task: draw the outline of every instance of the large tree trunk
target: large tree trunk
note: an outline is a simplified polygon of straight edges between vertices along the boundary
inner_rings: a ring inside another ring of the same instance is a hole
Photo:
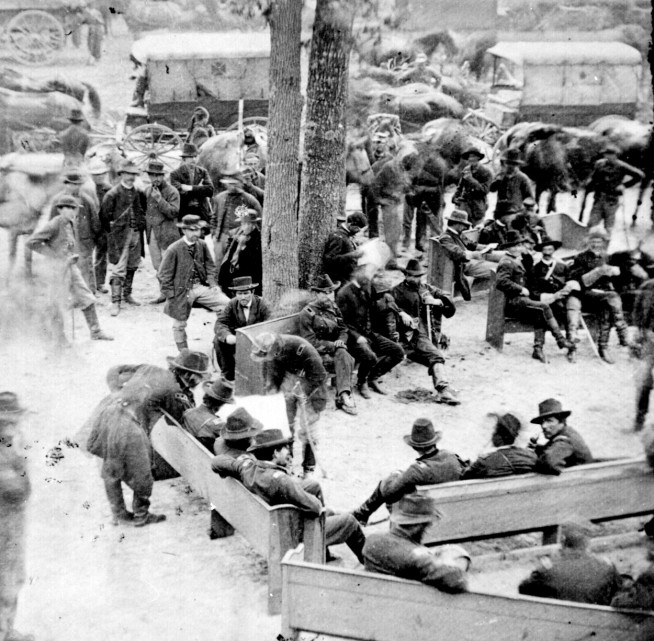
[[[276,306],[284,292],[298,287],[297,225],[299,168],[298,163],[302,97],[300,91],[301,16],[301,2],[297,0],[274,0],[269,17],[271,34],[270,86],[268,141],[268,156],[266,166],[266,182],[262,228],[263,282],[263,295],[272,307]]]
[[[352,41],[352,27],[355,4],[352,0],[318,0],[311,46],[307,92],[307,103],[299,217],[299,241],[300,287],[307,288],[322,268],[322,256],[324,243],[330,231],[334,228],[337,213],[345,208],[345,114],[347,95],[349,59]]]

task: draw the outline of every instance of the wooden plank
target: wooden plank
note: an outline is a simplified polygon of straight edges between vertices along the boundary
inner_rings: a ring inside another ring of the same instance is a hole
[[[447,252],[442,246],[436,236],[429,239],[429,254],[428,267],[429,283],[434,286],[448,293],[454,293],[454,264]]]
[[[444,517],[427,530],[424,541],[429,544],[494,537],[551,528],[573,518],[590,520],[596,522],[654,513],[654,476],[644,458],[637,458],[590,464],[564,470],[560,476],[533,474],[479,480],[461,481],[418,488],[434,498]]]
[[[587,226],[578,222],[566,213],[554,213],[545,215],[540,219],[548,236],[554,240],[558,240],[562,242],[562,249],[573,250],[578,250],[582,245],[587,234],[588,230]]]
[[[632,641],[640,626],[654,625],[654,613],[617,610],[606,607],[519,596],[504,596],[478,592],[450,595],[419,583],[361,571],[309,564],[301,560],[301,549],[288,552],[282,563],[284,578],[284,602],[282,614],[282,634],[292,639],[298,631],[340,636],[350,639],[385,641],[476,641],[487,638],[496,641],[577,641],[588,638],[598,641]]]

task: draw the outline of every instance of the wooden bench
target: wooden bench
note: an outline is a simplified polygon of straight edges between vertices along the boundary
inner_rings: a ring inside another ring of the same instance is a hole
[[[462,481],[419,487],[419,491],[429,494],[435,501],[443,517],[427,530],[424,540],[425,544],[441,544],[446,542],[465,541],[506,536],[542,530],[545,543],[552,543],[556,537],[557,526],[566,521],[575,518],[597,522],[646,515],[654,512],[654,474],[644,458],[634,458],[595,463],[567,469],[558,476],[532,473],[498,478]]]
[[[153,430],[151,436],[153,447],[181,475],[194,491],[212,504],[210,538],[220,538],[232,535],[236,529],[257,552],[268,561],[268,610],[270,614],[279,614],[281,607],[281,570],[280,563],[287,550],[295,548],[303,539],[307,559],[319,563],[324,562],[324,518],[311,518],[292,505],[270,506],[257,496],[248,491],[239,481],[231,478],[222,478],[211,470],[212,454],[170,417],[159,419]]]
[[[455,291],[454,272],[454,264],[448,253],[442,246],[437,237],[431,237],[428,241],[429,245],[428,268],[428,282],[432,285],[448,293],[454,295]],[[461,232],[462,237],[477,243],[480,231],[476,229]]]
[[[588,231],[588,227],[577,221],[569,215],[565,213],[552,213],[541,217],[541,221],[546,232],[549,237],[555,240],[562,241],[562,250],[579,250],[583,243]]]
[[[498,641],[579,641],[586,638],[595,641],[633,641],[639,632],[654,626],[654,612],[629,610],[524,596],[505,596],[477,591],[454,595],[445,593],[421,583],[364,571],[338,568],[302,561],[302,550],[298,549],[287,553],[282,563],[283,586],[282,635],[287,640],[296,640],[302,631],[364,641],[479,641],[483,639]]]

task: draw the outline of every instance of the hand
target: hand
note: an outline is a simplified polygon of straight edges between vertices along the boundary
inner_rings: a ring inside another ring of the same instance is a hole
[[[67,263],[68,265],[72,265],[77,264],[77,263],[79,259],[79,255],[77,254],[73,254],[68,258]]]
[[[521,289],[521,295],[524,296],[528,297],[530,296],[530,292],[527,288],[523,287]]]
[[[183,184],[179,186],[182,192],[189,192],[192,190],[192,186],[191,185],[187,185]]]
[[[236,336],[231,334],[226,337],[225,342],[230,345],[235,345],[236,343]]]
[[[345,342],[341,340],[336,340],[335,342],[334,340],[334,345],[335,349],[343,348],[344,350],[346,347]]]
[[[424,301],[425,305],[438,306],[436,307],[444,305],[441,299],[437,299],[434,297],[430,295],[429,295],[425,297]]]
[[[359,336],[357,340],[357,344],[362,345],[364,345],[368,343],[368,342],[367,338],[363,336]]]
[[[407,313],[401,310],[399,314],[403,324],[406,326],[412,326],[413,320],[411,316]]]
[[[619,276],[620,274],[620,268],[617,266],[610,266],[610,276]]]

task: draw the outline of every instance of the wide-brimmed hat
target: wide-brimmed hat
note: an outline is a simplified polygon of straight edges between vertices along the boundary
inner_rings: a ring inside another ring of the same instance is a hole
[[[227,417],[225,425],[221,431],[221,437],[225,440],[240,440],[254,436],[263,430],[263,424],[252,416],[245,408],[237,408]]]
[[[84,176],[78,171],[67,171],[63,177],[63,182],[67,184],[82,185],[85,181]]]
[[[425,274],[426,270],[421,265],[419,260],[415,259],[410,259],[407,263],[406,267],[402,270],[405,275],[410,276],[420,276]]]
[[[504,163],[514,165],[522,165],[523,161],[519,150],[515,148],[509,148],[502,154],[501,159]]]
[[[134,162],[129,159],[125,159],[120,164],[118,172],[119,174],[126,173],[137,175],[140,175],[141,171],[134,163]]]
[[[212,399],[220,401],[224,403],[233,403],[233,384],[221,378],[212,381],[205,381],[202,386],[203,388],[204,394],[212,398]]]
[[[541,424],[545,419],[553,417],[555,418],[562,419],[566,418],[571,415],[571,411],[563,410],[560,402],[553,398],[549,398],[540,403],[538,407],[539,415],[531,420],[530,422],[534,424]]]
[[[313,291],[328,292],[335,291],[340,285],[340,280],[335,283],[333,282],[328,274],[323,274],[318,276],[317,276],[310,288]]]
[[[186,142],[182,147],[181,156],[182,158],[186,157],[197,156],[199,153],[197,146],[195,144]]]
[[[247,450],[249,452],[260,450],[283,445],[288,445],[293,442],[293,438],[284,436],[283,432],[278,429],[268,429],[257,433],[254,438],[254,441]]]
[[[367,219],[363,213],[359,212],[354,212],[347,217],[346,221],[348,225],[356,226],[362,229],[366,227],[368,223]]]
[[[150,159],[146,167],[146,173],[150,174],[154,174],[161,175],[165,174],[165,168],[163,163],[155,159]]]
[[[245,276],[241,277],[233,278],[231,286],[227,287],[231,290],[236,291],[242,291],[253,290],[258,287],[259,283],[253,283],[251,276]]]
[[[437,510],[435,499],[425,494],[415,493],[406,495],[393,505],[390,516],[390,522],[400,525],[407,525],[429,523],[441,518],[441,513]]]
[[[403,436],[403,440],[410,446],[419,448],[428,447],[437,443],[442,438],[442,431],[435,431],[433,424],[429,419],[423,418],[417,418],[413,424],[411,434]]]
[[[508,413],[496,415],[496,419],[495,432],[505,444],[512,444],[519,434],[522,428],[522,423],[514,414]]]
[[[69,115],[68,120],[72,122],[81,122],[85,120],[85,118],[80,108],[72,108]]]
[[[182,229],[200,229],[207,226],[206,221],[202,220],[199,215],[188,214],[183,217],[181,222],[177,223],[177,226]]]
[[[245,206],[240,206],[235,209],[234,213],[235,217],[240,224],[247,223],[256,223],[261,221],[261,218],[256,210],[248,208]]]
[[[194,373],[203,375],[209,373],[209,357],[202,352],[192,351],[188,349],[182,349],[178,355],[167,357],[168,365]]]
[[[516,214],[520,212],[520,210],[512,201],[506,200],[499,200],[496,204],[494,215],[495,218],[498,218],[502,216]]]
[[[535,245],[535,249],[538,251],[542,251],[542,248],[547,245],[553,245],[555,250],[562,246],[562,242],[551,238],[546,235],[542,237],[540,242]]]
[[[5,421],[11,421],[16,420],[27,410],[19,404],[17,395],[13,392],[8,391],[0,392],[0,420]]]
[[[89,174],[94,175],[101,175],[107,173],[109,169],[107,165],[103,161],[96,157],[91,160],[88,166],[88,170]]]
[[[485,156],[484,153],[475,147],[471,147],[464,150],[461,154],[461,158],[465,159],[472,155],[475,155],[481,159],[484,159]]]
[[[250,358],[255,361],[263,361],[271,359],[276,355],[280,340],[279,335],[269,332],[264,332],[252,339],[252,347],[250,355]]]
[[[522,243],[525,241],[525,237],[519,231],[515,230],[508,230],[506,238],[504,242],[497,247],[501,250],[510,248]]]
[[[469,227],[473,226],[472,225],[469,220],[467,211],[462,210],[458,209],[454,209],[446,220],[448,221],[448,224],[453,222],[458,223],[464,224]]]
[[[64,195],[56,201],[55,206],[57,209],[65,207],[68,207],[76,209],[80,208],[80,204],[77,199],[70,195]]]

